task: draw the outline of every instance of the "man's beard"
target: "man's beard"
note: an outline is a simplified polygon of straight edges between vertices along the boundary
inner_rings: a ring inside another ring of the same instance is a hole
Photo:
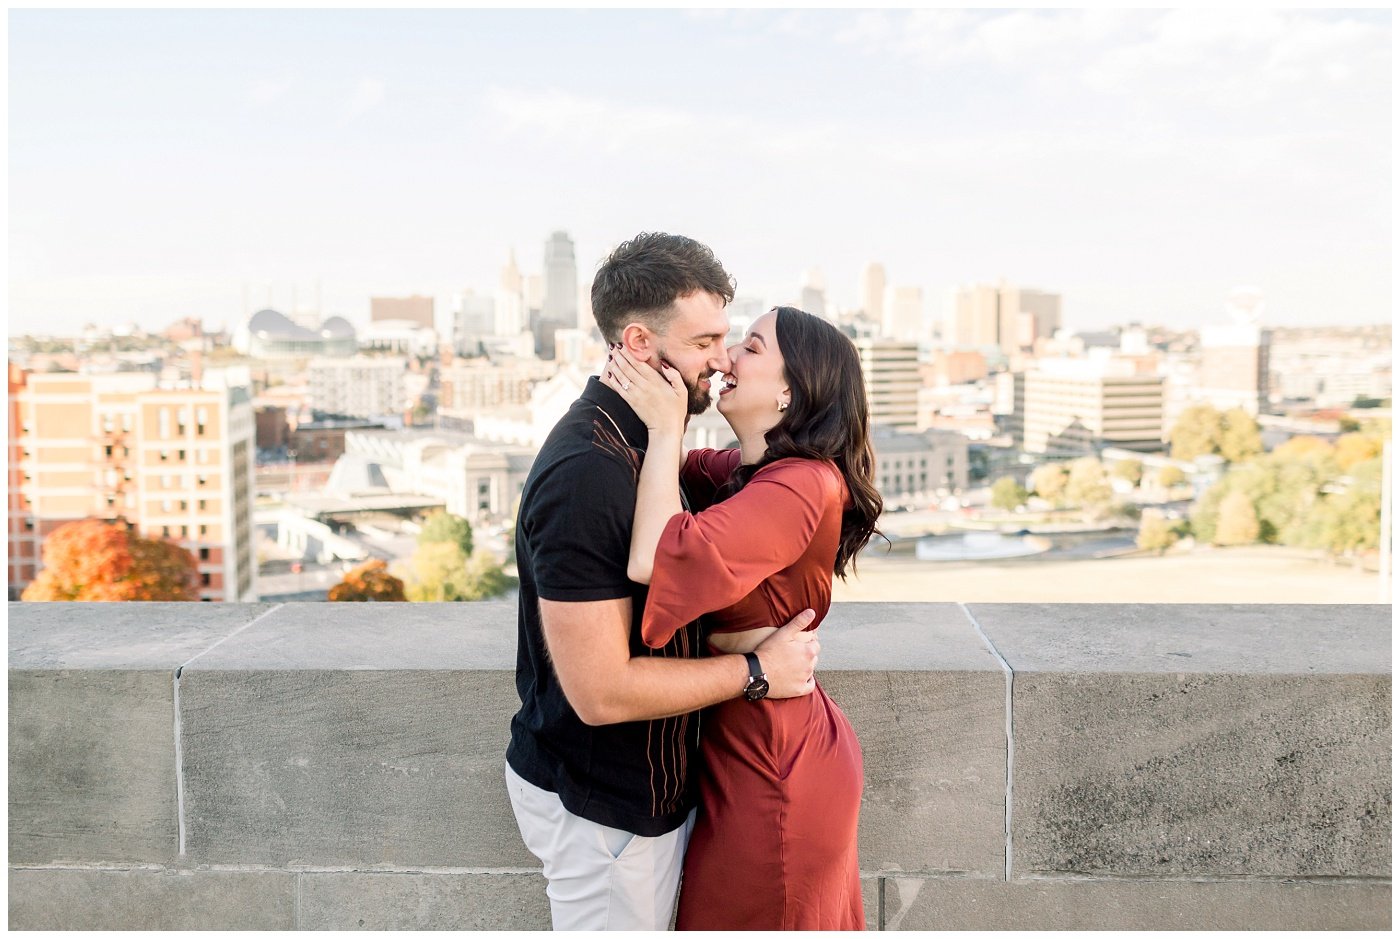
[[[688,395],[688,415],[693,416],[702,414],[710,407],[711,399],[709,392],[698,387],[701,376],[694,377],[693,381],[683,375],[682,379],[687,389]],[[669,364],[665,349],[659,348],[658,353],[660,360]]]
[[[711,402],[710,394],[705,390],[698,388],[699,379],[697,378],[695,387],[687,383],[688,397],[688,413],[692,416],[703,414],[710,406]]]

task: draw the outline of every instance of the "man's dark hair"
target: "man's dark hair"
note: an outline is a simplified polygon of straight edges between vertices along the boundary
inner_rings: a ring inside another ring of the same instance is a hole
[[[630,322],[641,322],[656,332],[664,332],[673,313],[672,306],[678,298],[700,290],[721,297],[726,304],[734,299],[735,282],[707,246],[688,237],[661,233],[642,233],[618,246],[601,265],[593,281],[591,295],[593,314],[604,339],[610,342],[619,341],[622,329]]]

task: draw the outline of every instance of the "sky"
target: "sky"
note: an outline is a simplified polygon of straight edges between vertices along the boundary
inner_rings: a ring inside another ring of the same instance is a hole
[[[571,234],[584,283],[611,246],[644,229],[684,233],[708,243],[738,281],[740,295],[794,301],[806,271],[818,270],[835,305],[858,306],[858,274],[869,260],[884,264],[890,284],[923,287],[930,317],[939,317],[955,285],[1000,280],[1062,294],[1065,325],[1085,330],[1133,320],[1185,329],[1223,320],[1226,293],[1243,284],[1263,289],[1267,325],[1389,322],[1391,306],[1391,27],[1389,10],[502,11],[478,10],[9,11],[9,333],[71,334],[87,322],[159,329],[186,315],[230,328],[261,307],[311,307],[366,323],[371,295],[433,294],[443,328],[454,291],[492,292],[511,249],[525,272],[541,272],[544,241],[554,229]]]

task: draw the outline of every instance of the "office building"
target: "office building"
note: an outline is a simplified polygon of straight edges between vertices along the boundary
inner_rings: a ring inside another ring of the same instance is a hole
[[[1027,452],[1057,456],[1090,455],[1107,446],[1140,451],[1160,450],[1163,433],[1163,376],[1139,373],[1138,362],[1102,356],[1084,359],[1046,359],[1025,374],[1024,386],[1024,448]]]
[[[315,359],[308,365],[308,383],[312,408],[319,414],[379,420],[400,420],[409,405],[405,382],[407,359],[400,357],[377,357],[357,356],[349,359]]]
[[[456,362],[442,370],[439,413],[444,417],[465,421],[503,409],[528,405],[535,385],[550,378],[558,368],[554,364],[534,359],[509,359],[497,360],[476,359]]]
[[[26,370],[11,361],[8,365],[8,418],[9,422],[7,494],[8,516],[8,579],[10,600],[17,600],[24,587],[36,578],[39,565],[41,538],[32,508],[32,500],[22,467],[22,459],[24,450],[19,394],[26,386]]]
[[[903,503],[927,503],[953,492],[966,488],[968,481],[968,439],[960,433],[943,430],[929,430],[917,433],[902,432],[883,425],[872,432],[872,443],[876,454],[875,483],[888,508]]]
[[[435,358],[439,353],[439,337],[435,329],[424,327],[413,321],[401,320],[383,320],[369,323],[356,339],[360,351],[375,353],[384,353],[413,358]]]
[[[1264,302],[1262,291],[1243,287],[1232,290],[1227,298],[1226,311],[1229,322],[1205,325],[1201,331],[1201,356],[1193,397],[1198,401],[1208,402],[1221,411],[1240,407],[1253,417],[1268,409],[1270,333],[1262,325]]]
[[[922,288],[907,286],[887,286],[882,303],[883,316],[880,320],[882,333],[886,338],[911,342],[916,342],[924,337],[924,304]]]
[[[528,319],[524,294],[524,282],[512,249],[507,264],[502,268],[495,296],[495,335],[501,337],[516,337],[528,327]]]
[[[469,289],[458,293],[454,301],[452,341],[453,352],[458,355],[471,355],[476,354],[482,341],[495,333],[495,298]]]
[[[1061,316],[1061,303],[1058,295],[1028,288],[1018,288],[1003,281],[997,284],[975,284],[957,288],[950,299],[944,326],[944,344],[954,347],[996,347],[1007,356],[1033,349],[1037,338],[1050,338],[1059,327]]]
[[[407,320],[421,327],[431,329],[435,328],[434,301],[432,297],[416,295],[404,298],[371,297],[371,322],[390,320]]]
[[[914,431],[918,423],[918,393],[921,383],[918,358],[918,347],[916,343],[883,339],[861,338],[854,341],[859,355],[871,412],[871,424],[889,425],[899,430]]]
[[[402,496],[419,495],[440,502],[449,513],[465,518],[477,525],[508,523],[534,459],[535,448],[483,440],[469,433],[437,430],[364,430],[347,433],[344,462],[357,461],[387,492]]]
[[[213,378],[203,387],[161,388],[151,373],[121,373],[91,376],[72,373],[27,374],[17,377],[11,368],[11,480],[10,585],[14,598],[37,574],[36,558],[43,539],[63,524],[86,518],[123,519],[144,537],[169,539],[195,555],[201,583],[200,600],[249,602],[257,599],[251,517],[254,455],[254,417],[246,387],[219,387]]]
[[[866,318],[878,322],[883,322],[886,284],[886,272],[884,266],[877,262],[868,262],[862,270],[859,282],[859,289],[862,310]]]
[[[818,269],[810,269],[804,272],[799,292],[799,308],[815,316],[827,318],[827,302],[824,277]]]
[[[574,249],[574,244],[566,232],[556,230],[546,242],[544,250],[544,294],[541,308],[543,318],[556,324],[556,328],[570,328],[578,322],[578,280]]]

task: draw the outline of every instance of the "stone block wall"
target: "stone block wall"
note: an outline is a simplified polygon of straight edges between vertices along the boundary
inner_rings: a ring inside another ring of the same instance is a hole
[[[867,768],[859,843],[871,929],[1389,928],[1390,920],[1390,608],[1381,606],[1005,605],[839,604],[823,626],[822,684],[853,720]],[[550,924],[542,877],[516,832],[502,778],[502,757],[514,708],[515,607],[510,604],[10,604],[9,701],[10,928],[545,929]]]

